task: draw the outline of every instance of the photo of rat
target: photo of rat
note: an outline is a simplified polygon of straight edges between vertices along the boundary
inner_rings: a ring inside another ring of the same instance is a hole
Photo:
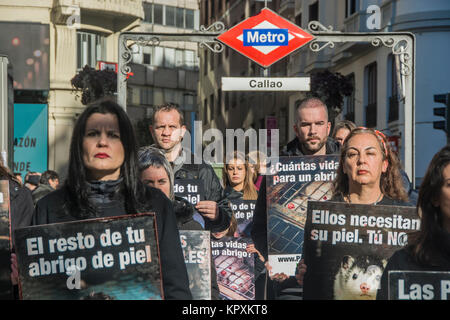
[[[386,265],[387,261],[378,257],[365,255],[354,257],[347,255],[343,257],[335,277],[333,291],[335,300],[375,300],[378,287],[379,287],[381,276]]]

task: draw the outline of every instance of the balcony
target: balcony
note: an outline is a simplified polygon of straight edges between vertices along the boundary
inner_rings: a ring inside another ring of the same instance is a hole
[[[130,23],[135,20],[144,18],[144,13],[141,0],[56,0],[53,9],[57,22],[64,24],[68,17],[74,14],[74,8],[80,8],[81,24],[85,18],[93,17],[98,19],[99,17],[104,18],[108,17],[113,18],[115,22],[124,23]]]

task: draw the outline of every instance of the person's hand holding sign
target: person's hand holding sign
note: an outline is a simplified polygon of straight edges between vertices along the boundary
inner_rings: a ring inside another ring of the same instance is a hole
[[[205,217],[211,220],[211,221],[215,221],[218,218],[219,214],[219,208],[216,202],[214,201],[199,201],[195,208],[197,209],[200,214]]]
[[[297,266],[297,270],[298,272],[295,276],[299,285],[303,285],[304,276],[307,270],[307,266],[308,265],[304,264],[304,259],[301,259]]]

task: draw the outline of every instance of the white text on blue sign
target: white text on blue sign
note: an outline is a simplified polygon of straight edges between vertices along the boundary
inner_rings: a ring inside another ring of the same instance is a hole
[[[246,46],[288,46],[289,39],[288,36],[288,29],[243,29],[243,45]]]

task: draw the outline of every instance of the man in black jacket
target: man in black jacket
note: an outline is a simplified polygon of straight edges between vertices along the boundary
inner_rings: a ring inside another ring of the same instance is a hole
[[[326,105],[319,98],[307,98],[296,108],[296,122],[294,125],[294,130],[296,134],[296,138],[289,142],[280,152],[280,156],[326,155],[327,154],[335,154],[339,152],[339,144],[331,138],[329,136],[331,124],[328,120],[328,113]],[[267,262],[268,258],[267,235],[267,218],[266,195],[266,180],[263,179],[258,196],[253,219],[253,228],[251,233],[256,249],[260,251]]]
[[[186,131],[182,114],[176,105],[172,104],[166,104],[156,108],[153,114],[153,120],[150,126],[150,131],[155,142],[156,147],[164,151],[166,157],[172,165],[175,179],[198,179],[203,181],[204,185],[204,201],[200,201],[196,206],[197,211],[202,215],[205,221],[205,229],[209,230],[212,232],[218,232],[226,230],[230,224],[232,212],[224,195],[222,186],[211,165],[205,163],[197,164],[192,161],[188,164],[186,159],[192,159],[193,155],[184,150],[181,142]]]
[[[32,196],[34,204],[35,206],[37,202],[39,200],[51,192],[57,189],[57,188],[59,184],[59,176],[55,171],[51,170],[47,170],[41,175],[38,187],[32,191]]]

